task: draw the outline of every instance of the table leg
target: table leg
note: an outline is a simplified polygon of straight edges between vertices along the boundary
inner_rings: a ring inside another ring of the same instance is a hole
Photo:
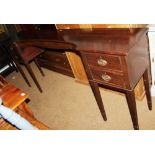
[[[150,85],[148,73],[149,74],[148,69],[147,68],[143,75],[143,77],[145,89],[147,101],[148,106],[149,110],[152,110],[152,101],[150,89]]]
[[[100,93],[99,88],[97,83],[92,81],[88,81],[90,82],[90,85],[94,94],[96,101],[100,110],[102,116],[105,121],[107,120],[106,114],[102,100]]]
[[[133,126],[135,130],[139,130],[138,120],[137,111],[135,97],[134,90],[130,91],[126,91],[126,97],[128,105],[128,106],[130,113],[133,125]]]

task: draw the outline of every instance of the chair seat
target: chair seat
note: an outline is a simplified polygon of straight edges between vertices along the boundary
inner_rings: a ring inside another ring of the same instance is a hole
[[[28,61],[28,62],[32,60],[44,52],[44,50],[40,48],[34,47],[27,47],[23,50],[22,54],[22,58],[23,56],[24,60]]]

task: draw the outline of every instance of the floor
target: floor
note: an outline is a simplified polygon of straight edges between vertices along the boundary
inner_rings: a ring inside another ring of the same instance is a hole
[[[26,74],[32,85],[33,86],[29,88],[19,73],[15,72],[11,73],[6,79],[14,84],[21,89],[29,94],[30,103],[28,103],[35,115],[37,119],[41,121],[48,126],[60,130],[133,130],[131,119],[126,102],[124,94],[119,94],[115,92],[103,89],[103,88],[100,89],[102,98],[103,99],[108,120],[105,122],[102,118],[90,87],[79,83],[75,82],[73,78],[51,71],[47,69],[43,68],[44,74],[45,72],[45,77],[42,76],[34,64],[32,63],[32,67],[42,88],[43,88],[43,93],[40,93],[30,77],[24,67],[23,68]],[[154,106],[155,102],[155,98],[153,98],[153,110],[149,112],[146,101],[146,97],[141,101],[137,101],[137,107],[139,122],[140,129],[145,130],[155,130],[155,110]]]

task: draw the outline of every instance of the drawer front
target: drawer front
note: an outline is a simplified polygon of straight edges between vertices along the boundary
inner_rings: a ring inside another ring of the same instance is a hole
[[[70,69],[71,68],[68,60],[65,53],[55,52],[46,51],[45,53],[41,55],[41,59],[47,60],[49,62],[53,63],[55,65],[61,66],[65,68],[69,68]]]
[[[69,69],[64,67],[63,67],[59,65],[54,65],[56,64],[49,62],[51,61],[47,61],[43,59],[39,59],[38,61],[40,65],[41,66],[53,71],[55,71],[62,74],[69,76],[74,77],[73,73],[70,67]]]
[[[86,54],[86,56],[89,66],[93,66],[97,67],[101,69],[101,68],[104,69],[102,68],[109,69],[119,71],[121,71],[122,70],[120,57],[118,56],[109,55],[105,54],[95,53],[97,54],[93,53],[94,54],[88,53],[90,54]]]
[[[92,75],[94,80],[97,82],[107,85],[117,86],[123,88],[125,87],[124,76],[122,74],[110,72],[108,71],[109,72],[102,70],[91,69]]]

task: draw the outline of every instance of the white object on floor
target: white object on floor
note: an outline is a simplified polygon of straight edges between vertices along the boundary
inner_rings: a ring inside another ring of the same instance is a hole
[[[0,117],[2,117],[12,124],[16,126],[18,128],[22,130],[35,130],[39,129],[35,127],[29,122],[24,118],[22,117],[11,109],[6,107],[3,105],[2,104],[2,100],[0,97]]]

